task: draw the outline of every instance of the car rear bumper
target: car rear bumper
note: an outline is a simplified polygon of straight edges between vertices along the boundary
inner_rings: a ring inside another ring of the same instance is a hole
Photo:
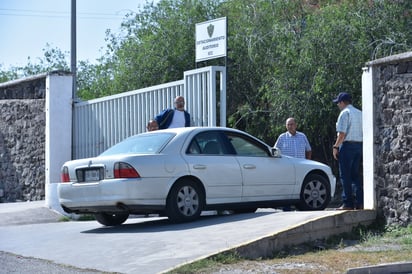
[[[70,213],[82,214],[86,214],[90,213],[90,214],[102,212],[108,213],[112,213],[125,212],[132,214],[152,214],[156,213],[156,214],[164,212],[166,206],[150,205],[124,204],[119,202],[115,205],[94,205],[82,206],[66,204],[61,203],[61,205],[65,212]]]
[[[150,180],[132,179],[113,179],[98,182],[82,183],[59,183],[58,190],[59,202],[66,212],[75,213],[117,212],[122,212],[126,211],[132,213],[151,213],[163,210],[166,204],[167,188],[163,186],[168,183],[158,179],[154,181]],[[159,187],[155,186],[159,183]]]

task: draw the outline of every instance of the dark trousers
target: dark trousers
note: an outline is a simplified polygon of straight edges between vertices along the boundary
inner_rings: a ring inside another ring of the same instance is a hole
[[[340,177],[343,188],[342,197],[343,203],[345,207],[363,207],[363,186],[359,171],[360,169],[360,164],[362,156],[362,142],[344,142],[341,146],[339,152],[339,163]]]

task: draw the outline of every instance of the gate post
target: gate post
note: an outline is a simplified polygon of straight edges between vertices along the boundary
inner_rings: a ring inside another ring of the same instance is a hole
[[[362,121],[363,129],[363,171],[364,205],[364,209],[376,209],[375,181],[374,178],[375,162],[374,137],[375,133],[374,128],[374,77],[374,70],[373,66],[363,68],[362,81],[362,109],[363,123]]]
[[[72,82],[73,78],[72,75],[50,74],[46,78],[46,90],[45,113],[46,117],[45,138],[45,200],[46,206],[55,210],[64,213],[58,201],[57,190],[57,183],[60,182],[60,171],[61,167],[65,161],[71,160],[72,150]]]

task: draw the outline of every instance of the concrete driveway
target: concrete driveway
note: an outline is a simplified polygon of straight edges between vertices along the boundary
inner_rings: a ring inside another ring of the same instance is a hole
[[[241,254],[250,258],[263,257],[286,245],[307,241],[350,230],[359,223],[369,223],[375,219],[374,211],[341,211],[285,212],[269,209],[260,209],[257,213],[216,216],[212,215],[202,216],[198,221],[181,224],[171,224],[166,219],[157,217],[129,219],[124,225],[117,227],[104,227],[95,221],[31,223],[0,226],[0,250],[24,256],[49,260],[56,263],[109,272],[130,273],[158,273],[165,272],[182,264],[198,260],[226,250],[236,250]],[[13,211],[13,216],[23,216],[24,211]],[[0,204],[0,218],[6,214]]]

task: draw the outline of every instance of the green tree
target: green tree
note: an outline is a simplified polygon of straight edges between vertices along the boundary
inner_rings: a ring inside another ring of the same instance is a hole
[[[64,52],[57,48],[51,48],[50,44],[46,44],[46,46],[43,50],[44,57],[33,61],[29,56],[27,59],[27,64],[24,66],[13,66],[6,70],[3,70],[0,65],[0,81],[4,82],[24,77],[32,76],[38,74],[59,70],[64,71],[70,71],[68,64],[66,60],[69,55],[69,52]]]
[[[3,68],[2,69],[3,65],[0,64],[0,83],[5,82],[19,78],[18,77],[18,73],[15,68],[12,67],[7,69]]]
[[[195,24],[217,17],[216,8],[220,1],[215,0],[199,1],[180,1],[164,0],[155,5],[147,4],[140,13],[133,15],[129,14],[122,24],[122,35],[117,35],[109,32],[107,37],[109,43],[106,54],[102,59],[103,63],[95,67],[95,73],[100,73],[97,77],[91,88],[84,87],[79,93],[86,96],[98,90],[106,90],[105,94],[113,94],[182,79],[183,72],[194,68],[195,64],[194,39]]]
[[[237,6],[228,9],[232,12],[238,12],[235,21],[236,26],[230,28],[230,47],[234,47],[230,53],[235,65],[242,72],[230,67],[230,77],[235,81],[230,83],[229,89],[232,94],[236,92],[238,101],[230,103],[230,124],[248,131],[273,144],[275,139],[284,130],[284,123],[287,117],[293,116],[298,119],[301,130],[307,134],[314,147],[316,158],[329,163],[333,162],[330,155],[330,149],[335,137],[335,123],[338,111],[331,101],[338,92],[344,90],[353,94],[356,106],[361,106],[361,82],[362,68],[366,62],[372,59],[406,51],[411,49],[410,2],[377,1],[377,4],[366,1],[258,1],[253,4],[233,1]],[[398,41],[395,43],[385,43],[381,41]],[[395,23],[389,17],[396,18]]]

